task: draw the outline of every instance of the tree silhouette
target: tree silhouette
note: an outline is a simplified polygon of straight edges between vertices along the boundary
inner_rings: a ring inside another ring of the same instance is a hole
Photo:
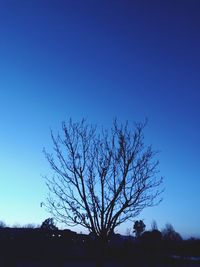
[[[164,240],[173,241],[181,241],[182,239],[181,235],[177,232],[175,231],[173,226],[169,223],[168,222],[165,226],[165,227],[162,231],[162,235]]]
[[[54,154],[49,153],[44,150],[47,160],[54,172],[53,177],[45,177],[49,192],[45,205],[48,210],[56,220],[69,226],[80,225],[86,228],[100,240],[106,243],[116,227],[128,220],[133,220],[144,208],[153,206],[160,202],[160,186],[162,182],[162,178],[158,177],[158,161],[154,159],[156,154],[151,147],[144,144],[144,139],[143,130],[146,123],[137,123],[133,129],[129,130],[128,122],[120,126],[115,119],[110,130],[103,129],[99,130],[96,126],[90,125],[88,125],[84,119],[76,124],[71,120],[67,123],[63,122],[62,127],[62,131],[63,135],[58,134],[56,137],[51,131],[51,135],[54,147]]]
[[[50,230],[58,230],[58,229],[54,223],[53,218],[48,218],[44,221],[43,222],[41,226],[41,229]]]
[[[137,237],[141,236],[141,235],[145,230],[146,225],[144,223],[142,220],[137,221],[139,220],[135,221],[133,228],[134,229],[133,233],[134,232],[136,236]]]
[[[6,226],[5,222],[4,221],[0,221],[0,228],[5,228]]]
[[[151,229],[154,230],[158,230],[158,228],[157,223],[154,219],[151,224]]]

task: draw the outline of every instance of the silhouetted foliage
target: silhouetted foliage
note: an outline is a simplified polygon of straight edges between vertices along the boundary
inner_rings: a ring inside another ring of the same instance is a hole
[[[58,230],[58,226],[57,228],[56,225],[54,223],[53,218],[49,218],[47,219],[42,223],[41,228],[41,229],[52,230]]]
[[[133,230],[134,228],[133,232],[135,233],[136,237],[140,237],[141,235],[145,230],[145,228],[146,226],[142,220],[139,220],[135,221],[135,222],[133,226]]]

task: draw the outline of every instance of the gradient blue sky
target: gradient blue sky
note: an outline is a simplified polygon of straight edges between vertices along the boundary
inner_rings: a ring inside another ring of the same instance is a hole
[[[139,217],[150,228],[152,220],[156,220],[160,229],[168,222],[173,224],[174,228],[184,236],[200,236],[200,215],[199,211],[200,197],[199,189],[200,185],[200,107],[200,2],[192,0],[145,1],[141,0],[132,1],[104,0],[62,0],[0,0],[0,203],[0,219],[10,225],[32,223],[39,224],[49,216],[40,206],[48,191],[41,176],[51,172],[42,152],[43,147],[51,149],[50,127],[56,132],[60,129],[61,122],[72,117],[75,121],[87,116],[89,122],[108,127],[115,116],[122,122],[127,119],[131,122],[144,120],[146,116],[150,120],[145,130],[146,142],[152,144],[154,148],[159,150],[160,172],[164,179],[165,194],[163,202],[158,206],[144,211]],[[128,223],[119,228],[120,234],[133,225]]]

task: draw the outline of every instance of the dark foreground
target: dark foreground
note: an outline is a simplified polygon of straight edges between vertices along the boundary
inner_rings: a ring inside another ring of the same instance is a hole
[[[96,267],[96,262],[92,261],[77,261],[73,260],[75,261],[67,261],[63,263],[48,262],[27,261],[23,261],[17,262],[14,264],[10,265],[3,263],[0,264],[1,267],[13,266],[14,267]],[[192,261],[185,260],[183,261],[178,261],[162,263],[142,262],[141,263],[137,262],[138,263],[130,262],[129,264],[120,262],[107,261],[104,263],[104,267],[124,267],[128,266],[145,267],[174,267],[199,267],[200,263]]]
[[[69,231],[49,231],[37,229],[33,230],[23,229],[5,229],[0,232],[0,267],[94,267],[101,262],[103,257],[104,267],[192,267],[200,267],[200,240],[176,240],[178,241],[163,240],[161,236],[156,234],[147,235],[141,239],[127,238],[123,238],[117,234],[112,237],[103,254],[98,244],[97,240],[93,239],[87,235],[82,235]]]

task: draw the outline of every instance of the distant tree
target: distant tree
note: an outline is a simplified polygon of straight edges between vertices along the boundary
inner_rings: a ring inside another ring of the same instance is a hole
[[[25,224],[23,227],[23,228],[34,229],[38,227],[38,226],[32,223],[27,223],[29,224]]]
[[[136,221],[135,222],[133,228],[134,229],[133,232],[135,233],[136,237],[140,237],[141,235],[145,230],[146,225],[144,223],[142,220],[138,220]]]
[[[12,228],[22,228],[22,225],[18,223],[14,223],[16,224],[13,224]]]
[[[168,222],[165,226],[165,227],[162,231],[162,235],[164,240],[173,241],[181,241],[182,239],[181,235],[174,230],[173,226],[169,223]]]
[[[120,126],[115,120],[110,130],[102,129],[100,132],[96,126],[86,124],[85,120],[75,123],[71,120],[67,123],[63,122],[62,127],[63,135],[55,136],[51,133],[54,149],[54,154],[48,153],[44,150],[47,160],[54,172],[53,177],[46,177],[46,182],[50,193],[45,204],[46,208],[56,220],[69,226],[80,225],[86,228],[96,236],[101,243],[107,243],[109,237],[114,231],[116,227],[128,220],[133,220],[144,208],[153,206],[160,202],[160,186],[162,182],[162,178],[158,177],[158,162],[155,158],[156,154],[152,147],[145,145],[143,131],[146,123],[141,123],[135,124],[135,128],[130,130],[128,123]]]
[[[50,230],[58,230],[58,226],[57,228],[56,225],[54,223],[53,218],[49,218],[47,219],[42,223],[41,228],[41,229]]]
[[[131,228],[127,228],[126,231],[126,235],[129,236],[131,235]]]
[[[151,229],[154,230],[158,230],[157,222],[154,220],[153,220],[151,225]]]
[[[1,221],[0,222],[0,228],[5,228],[6,226],[5,222]]]

